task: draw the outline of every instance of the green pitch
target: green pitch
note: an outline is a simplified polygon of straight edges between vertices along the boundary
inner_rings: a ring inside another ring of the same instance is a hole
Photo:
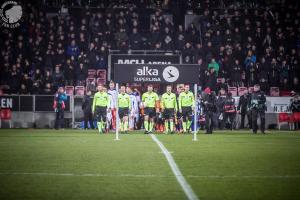
[[[91,199],[186,199],[184,192],[178,183],[160,149],[150,136],[138,132],[120,136],[121,141],[114,141],[114,134],[98,134],[94,131],[72,130],[14,130],[0,129],[0,200],[14,199],[18,200],[35,199],[39,200],[46,199],[62,199],[82,200]],[[246,131],[235,131],[233,132],[220,132],[210,135],[199,134],[198,141],[192,142],[192,135],[156,135],[172,155],[185,178],[200,199],[218,199],[222,200],[243,199],[281,199],[285,200],[300,199],[300,132],[282,132],[275,131],[265,135],[253,135]]]

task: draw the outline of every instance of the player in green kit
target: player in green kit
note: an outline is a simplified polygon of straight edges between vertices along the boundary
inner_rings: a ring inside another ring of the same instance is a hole
[[[177,103],[176,96],[173,92],[172,94],[172,86],[170,85],[169,84],[166,88],[166,93],[163,94],[161,100],[161,107],[163,115],[163,117],[165,121],[164,123],[165,127],[165,132],[166,134],[170,131],[169,130],[171,131],[172,134],[174,131],[174,114],[176,113],[177,109]],[[168,128],[170,127],[170,129]]]
[[[180,112],[182,116],[182,120],[183,132],[185,133],[190,130],[190,128],[192,120],[192,116],[194,108],[194,102],[195,102],[193,93],[189,91],[190,89],[189,85],[185,85],[184,87],[184,91],[180,93],[179,97],[178,98],[178,102],[179,112]]]
[[[157,94],[158,93],[153,92],[153,87],[152,85],[148,85],[147,90],[142,96],[142,105],[144,108],[144,120],[145,134],[152,133],[152,131],[154,124],[154,118],[156,115],[156,109],[155,107],[158,100],[159,102],[159,98]]]
[[[93,101],[92,110],[93,115],[96,115],[97,125],[99,133],[103,133],[106,126],[106,121],[107,113],[110,109],[110,98],[107,92],[104,91],[103,85],[98,85],[97,88],[98,91],[99,92],[95,93]]]
[[[120,93],[118,96],[118,103],[119,109],[118,113],[119,115],[120,123],[121,129],[120,127],[121,132],[127,133],[128,127],[128,114],[130,113],[131,107],[130,97],[126,92],[126,88],[125,86],[121,86],[120,89]]]

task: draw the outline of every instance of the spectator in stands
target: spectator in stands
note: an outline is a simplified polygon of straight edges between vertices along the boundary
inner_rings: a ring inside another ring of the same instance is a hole
[[[214,69],[215,75],[217,78],[218,76],[218,75],[220,67],[218,63],[216,62],[215,58],[212,58],[210,63],[208,65],[208,69],[209,71],[212,67]]]
[[[66,52],[69,57],[73,56],[76,57],[80,54],[80,50],[78,46],[75,41],[76,40],[72,40],[71,43],[67,48],[67,52]]]
[[[273,87],[275,87],[279,86],[279,68],[277,64],[277,62],[275,58],[272,58],[272,59],[269,71],[269,80],[268,80],[270,85]]]
[[[18,94],[23,95],[28,95],[29,94],[29,90],[28,92],[26,85],[23,83],[22,83],[20,88]]]
[[[64,75],[62,71],[61,71],[59,66],[57,66],[56,65],[55,70],[53,74],[53,86],[54,88],[58,88],[60,86],[64,85]]]
[[[184,48],[185,42],[185,37],[186,33],[185,33],[183,25],[179,25],[178,28],[177,33],[176,31],[175,37],[176,49],[181,50]]]
[[[46,83],[44,88],[42,92],[42,94],[47,95],[52,95],[53,93],[53,89],[51,84],[50,83]]]
[[[235,59],[235,63],[231,70],[230,74],[231,86],[236,87],[238,87],[242,85],[241,81],[241,77],[242,69],[243,69],[241,65],[240,66],[240,61],[237,59]]]
[[[216,86],[216,91],[219,91],[223,89],[227,94],[228,90],[228,83],[227,83],[225,78],[221,78],[221,82],[217,83]]]
[[[64,72],[65,84],[68,85],[74,85],[74,83],[75,77],[74,79],[75,74],[75,70],[73,64],[72,64],[70,59],[68,59],[67,62],[66,67],[65,65]]]
[[[194,51],[193,47],[190,42],[186,42],[185,46],[182,53],[183,63],[189,64],[193,63],[193,62],[194,58],[193,60]]]
[[[300,93],[300,89],[299,78],[298,77],[294,77],[292,82],[291,87],[293,91],[299,94]]]
[[[8,83],[10,87],[10,92],[14,94],[17,93],[20,86],[20,82],[21,72],[18,70],[16,65],[14,64],[12,67],[11,71],[10,69]]]
[[[137,50],[141,48],[142,39],[142,35],[141,37],[140,33],[138,33],[138,29],[137,28],[133,28],[132,30],[132,34],[129,37],[129,39],[130,49],[135,50]]]
[[[215,73],[214,68],[209,68],[209,71],[207,73],[207,78],[208,78],[207,80],[206,87],[211,89],[211,91],[216,91],[216,79],[217,81],[216,75],[216,71]]]
[[[81,64],[80,62],[79,67],[76,72],[76,78],[77,82],[76,85],[84,85],[85,81],[87,77],[87,70],[82,62]]]
[[[24,74],[22,79],[21,82],[21,89],[23,84],[24,85],[23,87],[25,86],[26,89],[29,94],[31,91],[33,82],[32,81],[28,75],[29,74]]]

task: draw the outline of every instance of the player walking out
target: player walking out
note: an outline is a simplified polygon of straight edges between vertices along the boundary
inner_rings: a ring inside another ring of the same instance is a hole
[[[174,115],[177,110],[177,103],[176,96],[173,92],[172,94],[172,86],[170,85],[169,84],[166,88],[166,93],[163,94],[161,100],[161,107],[163,115],[163,117],[165,121],[164,123],[165,127],[165,133],[167,134],[169,131],[170,130],[172,134],[174,131]]]
[[[121,86],[120,90],[120,94],[118,96],[118,102],[119,110],[118,112],[120,120],[120,126],[121,132],[127,133],[128,127],[128,115],[131,110],[131,106],[130,97],[126,92],[126,88],[125,86]]]
[[[109,88],[107,92],[110,95],[111,99],[110,104],[111,112],[109,112],[107,116],[108,122],[108,127],[109,125],[108,129],[109,128],[115,129],[116,127],[116,106],[117,96],[117,92],[115,88],[115,83],[112,81],[110,81],[109,86]]]
[[[97,89],[98,91],[94,96],[92,108],[92,111],[95,116],[97,121],[97,125],[99,133],[103,133],[106,126],[106,122],[107,112],[111,111],[110,110],[110,98],[107,92],[104,91],[103,85],[98,85]]]
[[[190,89],[189,85],[185,85],[184,88],[184,92],[181,92],[179,96],[178,107],[179,107],[179,111],[181,114],[183,119],[182,120],[183,132],[185,133],[190,130],[190,128],[192,121],[192,116],[194,108],[194,97],[193,93],[189,91]]]
[[[129,130],[133,130],[135,128],[135,124],[137,121],[139,113],[137,97],[136,96],[132,91],[132,90],[129,86],[128,88],[127,86],[126,91],[130,98],[131,107],[131,111],[129,115]]]
[[[152,133],[152,131],[154,124],[154,118],[156,115],[156,111],[155,106],[157,102],[159,99],[157,93],[153,92],[153,87],[152,85],[148,85],[147,92],[145,92],[142,96],[142,105],[144,108],[144,120],[145,134]]]

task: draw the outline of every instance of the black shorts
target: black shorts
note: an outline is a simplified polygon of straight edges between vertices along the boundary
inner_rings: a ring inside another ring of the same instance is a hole
[[[129,108],[119,108],[118,113],[119,113],[119,117],[121,120],[124,116],[128,116],[129,110]]]
[[[147,106],[144,110],[144,115],[146,116],[150,116],[148,117],[152,118],[156,116],[156,112],[155,108],[147,108]]]
[[[174,114],[175,112],[173,108],[166,108],[165,110],[164,108],[163,117],[165,119],[169,119],[172,118],[170,119],[174,118]]]
[[[190,107],[182,107],[182,117],[184,118],[193,116],[192,115],[192,108]]]
[[[103,107],[97,106],[95,108],[95,117],[97,121],[102,121],[100,120],[105,121],[106,121],[107,113],[107,107]]]

